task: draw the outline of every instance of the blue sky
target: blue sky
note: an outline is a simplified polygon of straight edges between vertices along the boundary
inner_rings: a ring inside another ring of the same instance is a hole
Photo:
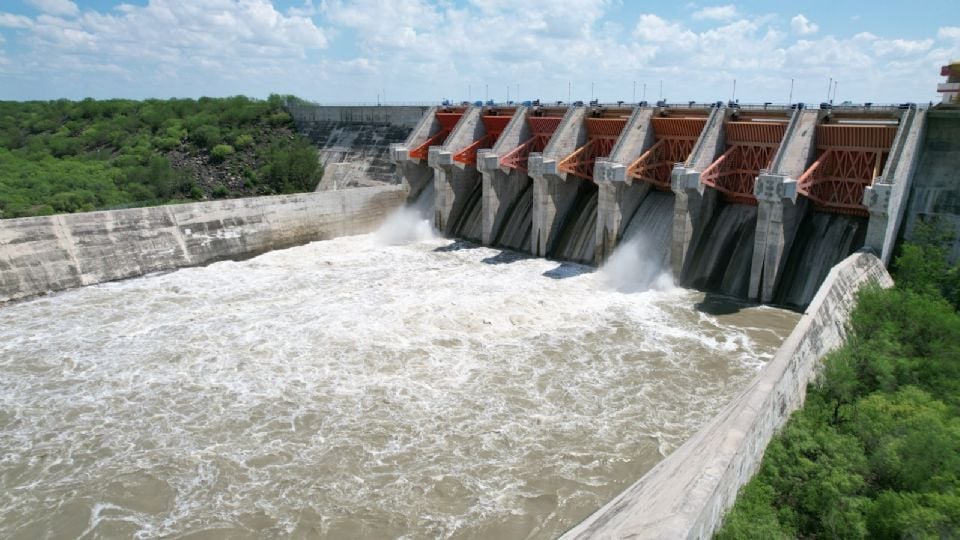
[[[324,103],[435,101],[441,99],[517,98],[518,84],[521,99],[567,100],[596,97],[606,101],[629,100],[636,98],[658,99],[662,80],[663,96],[673,101],[723,101],[734,96],[744,102],[787,102],[793,78],[793,100],[817,103],[826,99],[829,80],[835,78],[837,101],[874,102],[935,101],[940,66],[960,56],[960,10],[954,0],[861,2],[816,0],[804,2],[641,2],[625,0],[138,0],[0,0],[0,99],[161,98],[289,93]]]

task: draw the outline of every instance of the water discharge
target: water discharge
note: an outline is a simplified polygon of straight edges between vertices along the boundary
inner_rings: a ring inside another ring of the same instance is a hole
[[[532,182],[527,178],[525,186],[506,213],[507,218],[494,241],[495,245],[515,250],[526,251],[531,251],[531,243],[533,196]]]
[[[412,225],[415,234],[378,234],[338,239],[270,253],[251,259],[94,286],[2,306],[0,320],[0,538],[136,537],[250,538],[282,536],[344,538],[551,538],[595,510],[681,443],[747,383],[787,334],[798,316],[768,307],[747,307],[716,317],[693,309],[703,295],[678,288],[627,295],[606,286],[600,273],[583,272],[560,280],[543,276],[556,262],[522,257],[507,264],[484,264],[498,251],[485,248],[449,250],[450,241],[421,234],[421,220],[407,215],[389,226]]]
[[[750,205],[722,203],[704,230],[686,266],[684,282],[698,289],[741,298],[747,298],[756,228],[757,207]]]
[[[674,282],[669,270],[669,261],[674,198],[672,194],[653,191],[647,195],[625,228],[622,241],[600,270],[609,285],[622,292],[641,292],[649,290],[666,291],[673,288]]]
[[[547,255],[562,260],[585,264],[594,264],[595,246],[595,234],[597,217],[598,195],[596,184],[587,181],[573,180],[578,183],[578,189],[573,203],[560,226],[560,232],[557,238],[555,248]]]
[[[784,275],[778,288],[775,300],[779,304],[803,309],[810,303],[832,267],[863,245],[866,228],[866,218],[829,214],[818,212],[809,212],[802,221],[784,268]]]

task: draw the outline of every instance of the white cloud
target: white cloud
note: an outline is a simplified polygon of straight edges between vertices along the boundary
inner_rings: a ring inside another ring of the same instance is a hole
[[[73,1],[69,0],[27,0],[28,3],[45,13],[53,15],[66,16],[75,16],[79,13],[79,9]]]
[[[32,20],[27,17],[4,12],[0,12],[0,27],[19,28],[29,28],[32,24]]]
[[[917,40],[906,40],[902,39],[886,40],[879,39],[874,44],[874,49],[878,55],[885,56],[910,56],[927,51],[933,46],[933,39]]]
[[[819,26],[809,20],[802,14],[798,14],[791,19],[790,23],[791,29],[795,34],[803,36],[810,35],[817,33],[819,29]]]
[[[638,39],[651,42],[659,42],[666,43],[673,42],[677,45],[681,46],[686,42],[692,39],[697,39],[695,34],[678,23],[672,23],[665,20],[654,14],[642,14],[639,19],[634,29],[633,34]]]
[[[955,40],[960,41],[960,27],[940,27],[937,33],[937,38],[944,40]]]
[[[593,82],[596,97],[613,100],[630,98],[634,79],[639,100],[645,82],[650,100],[662,78],[666,97],[677,100],[713,100],[727,96],[732,79],[737,78],[737,98],[759,101],[786,99],[792,77],[796,82],[795,100],[820,101],[829,76],[842,79],[840,94],[865,101],[900,101],[934,94],[940,64],[960,55],[960,27],[950,26],[913,39],[867,33],[818,36],[816,25],[804,16],[738,14],[734,4],[707,7],[681,20],[648,13],[624,21],[617,0],[468,0],[460,2],[445,0],[292,0],[279,9],[276,0],[145,0],[104,10],[84,7],[78,15],[42,13],[32,18],[0,12],[0,25],[20,29],[4,34],[8,42],[0,98],[28,96],[37,88],[68,89],[84,87],[95,94],[144,96],[294,93],[324,101],[374,101],[386,92],[388,100],[465,99],[483,97],[489,84],[489,97],[505,98],[507,84],[515,100],[517,82],[523,98],[566,99],[568,81],[573,99],[587,99]],[[7,81],[19,83],[21,90],[12,90]]]
[[[692,18],[698,20],[712,20],[727,21],[736,18],[738,15],[737,9],[733,4],[720,6],[708,7],[700,9],[692,14]]]

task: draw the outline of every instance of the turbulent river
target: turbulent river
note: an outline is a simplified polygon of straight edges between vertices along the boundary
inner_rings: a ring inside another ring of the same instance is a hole
[[[741,389],[773,353],[799,316],[771,308],[721,303],[727,314],[703,308],[703,294],[659,284],[654,291],[628,293],[613,285],[606,272],[430,237],[397,246],[377,233],[316,243],[252,258],[89,287],[0,306],[0,538],[176,537],[181,538],[550,538],[562,533],[619,492],[679,445]]]

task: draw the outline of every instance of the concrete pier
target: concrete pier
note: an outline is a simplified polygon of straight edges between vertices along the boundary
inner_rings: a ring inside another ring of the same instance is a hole
[[[533,225],[531,243],[531,254],[546,257],[551,252],[557,237],[560,222],[573,203],[577,193],[577,184],[580,180],[573,178],[567,180],[568,175],[557,168],[558,163],[585,143],[587,139],[587,131],[585,121],[588,110],[583,107],[571,107],[566,113],[546,148],[540,153],[532,153],[529,158],[529,173],[533,180]]]
[[[910,109],[901,118],[901,124],[882,175],[864,190],[863,202],[870,214],[864,246],[874,251],[886,266],[890,264],[897,236],[900,231],[913,181],[919,163],[927,120],[927,112]]]
[[[477,157],[477,168],[482,176],[483,188],[483,198],[482,203],[483,221],[482,244],[493,245],[506,220],[510,216],[507,215],[519,196],[531,181],[525,169],[502,167],[500,161],[503,156],[531,137],[531,130],[526,120],[531,111],[526,106],[517,109],[492,149],[479,150]]]
[[[654,143],[654,133],[651,119],[659,109],[647,107],[639,107],[634,110],[610,156],[597,162],[594,177],[599,189],[598,200],[598,212],[596,232],[596,254],[598,265],[606,260],[620,242],[628,220],[637,209],[651,188],[649,183],[635,180],[627,174],[627,169],[631,163]]]
[[[401,144],[390,144],[390,159],[396,163],[397,171],[408,194],[408,203],[416,201],[427,184],[433,181],[434,170],[423,160],[410,157],[410,151],[422,145],[433,135],[440,131],[441,127],[436,117],[438,107],[430,107],[422,116],[415,126],[405,142]]]
[[[730,111],[722,107],[717,107],[711,111],[704,128],[687,161],[681,166],[675,167],[671,173],[671,188],[675,195],[673,226],[673,238],[670,258],[673,275],[677,277],[683,275],[688,252],[695,239],[695,232],[702,230],[702,223],[709,220],[710,215],[703,215],[702,209],[703,205],[704,191],[700,183],[700,173],[708,167],[722,151],[725,145],[724,123]],[[714,205],[706,205],[709,210]]]
[[[484,124],[480,121],[482,107],[471,107],[466,110],[453,130],[441,146],[434,146],[429,149],[428,164],[434,171],[433,177],[436,194],[434,226],[445,235],[453,235],[454,218],[463,212],[466,202],[472,192],[477,188],[480,178],[475,166],[462,167],[455,164],[454,154],[485,135]]]
[[[789,251],[806,208],[806,199],[797,197],[797,180],[813,160],[815,153],[815,133],[816,127],[823,115],[821,110],[798,109],[794,113],[780,147],[769,170],[759,173],[754,192],[758,203],[757,222],[748,296],[749,300],[758,300],[762,302],[771,302],[778,284],[784,258]]]

